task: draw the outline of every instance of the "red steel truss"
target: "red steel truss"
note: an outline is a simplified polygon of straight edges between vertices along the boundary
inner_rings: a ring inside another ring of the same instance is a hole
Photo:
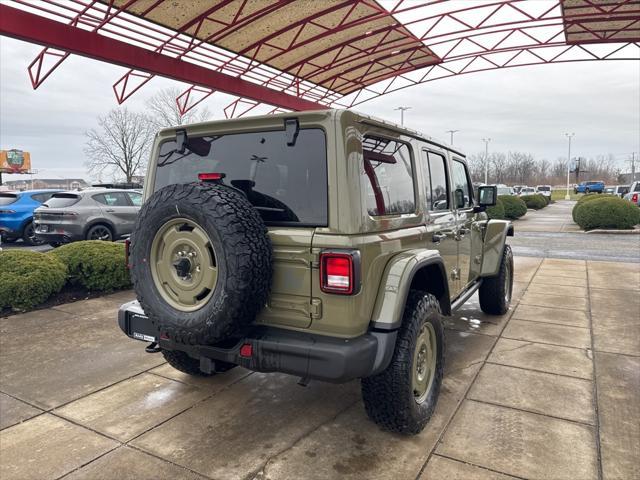
[[[87,56],[131,68],[113,85],[117,100],[121,104],[158,74],[191,84],[176,100],[181,111],[186,112],[218,90],[238,96],[225,110],[226,117],[242,116],[263,104],[271,105],[271,112],[333,107],[350,107],[390,92],[448,77],[496,69],[553,63],[601,60],[640,60],[640,0],[479,0],[475,1],[427,0],[338,0],[313,2],[305,0],[212,0],[208,2],[176,2],[172,0],[12,0],[0,5],[0,33],[46,46],[27,69],[35,89],[72,53]]]

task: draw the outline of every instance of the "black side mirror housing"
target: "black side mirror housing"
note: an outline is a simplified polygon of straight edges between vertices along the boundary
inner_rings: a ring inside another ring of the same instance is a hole
[[[478,206],[486,208],[488,207],[495,206],[497,202],[497,186],[480,186],[478,190]]]

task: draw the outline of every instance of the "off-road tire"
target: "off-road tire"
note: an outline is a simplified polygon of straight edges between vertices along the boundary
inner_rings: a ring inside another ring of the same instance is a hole
[[[509,245],[505,245],[498,273],[496,276],[484,278],[482,284],[479,289],[479,294],[480,306],[483,312],[492,315],[503,315],[508,311],[511,301],[513,282],[513,257],[511,249]]]
[[[435,296],[416,290],[411,290],[407,298],[401,327],[399,331],[393,356],[388,367],[380,374],[362,379],[362,393],[365,409],[370,419],[383,428],[393,432],[412,435],[420,433],[431,417],[437,402],[443,375],[445,343],[439,302]],[[422,403],[417,402],[412,389],[412,383],[414,351],[420,329],[424,322],[431,323],[435,334],[437,345],[435,375],[430,390]]]
[[[147,200],[139,213],[131,239],[130,253],[132,282],[142,308],[159,330],[176,343],[191,345],[212,345],[228,339],[239,338],[267,302],[272,276],[272,250],[266,227],[259,215],[242,193],[234,189],[218,184],[191,183],[169,185],[156,192]],[[200,226],[208,236],[216,256],[218,272],[215,286],[206,303],[196,310],[183,312],[171,306],[159,292],[154,282],[149,263],[151,249],[156,233],[169,221],[178,218],[186,218]]]

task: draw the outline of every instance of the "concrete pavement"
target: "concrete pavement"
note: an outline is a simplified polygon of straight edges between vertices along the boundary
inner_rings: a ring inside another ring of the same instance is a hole
[[[571,211],[576,201],[558,201],[538,211],[529,210],[525,216],[514,222],[515,230],[515,236],[507,239],[515,255],[537,257],[578,259],[579,260],[598,260],[616,262],[640,262],[640,234],[586,234],[572,221]]]
[[[481,314],[476,298],[446,321],[446,371],[438,407],[427,428],[417,437],[404,437],[383,432],[367,419],[360,399],[358,382],[337,386],[313,381],[307,388],[296,385],[297,379],[285,375],[251,373],[239,368],[209,379],[191,378],[167,366],[160,355],[143,353],[144,344],[124,337],[115,324],[116,307],[134,295],[128,292],[0,319],[0,479],[144,479],[148,478],[231,479],[364,478],[368,479],[537,478],[572,479],[640,479],[640,311],[640,264],[517,257],[513,308],[501,318]]]

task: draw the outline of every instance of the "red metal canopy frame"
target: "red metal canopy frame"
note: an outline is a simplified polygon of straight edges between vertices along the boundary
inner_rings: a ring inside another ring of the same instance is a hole
[[[167,0],[13,0],[0,5],[0,34],[46,46],[28,68],[34,90],[72,53],[131,68],[113,86],[120,104],[157,75],[192,84],[176,100],[184,113],[218,90],[239,97],[224,110],[228,117],[243,115],[264,103],[272,106],[271,112],[354,106],[386,93],[448,77],[496,69],[543,64],[600,60],[640,60],[640,0],[480,0],[473,2],[455,2],[447,0],[341,0],[312,2],[289,0],[219,0],[179,3]]]

